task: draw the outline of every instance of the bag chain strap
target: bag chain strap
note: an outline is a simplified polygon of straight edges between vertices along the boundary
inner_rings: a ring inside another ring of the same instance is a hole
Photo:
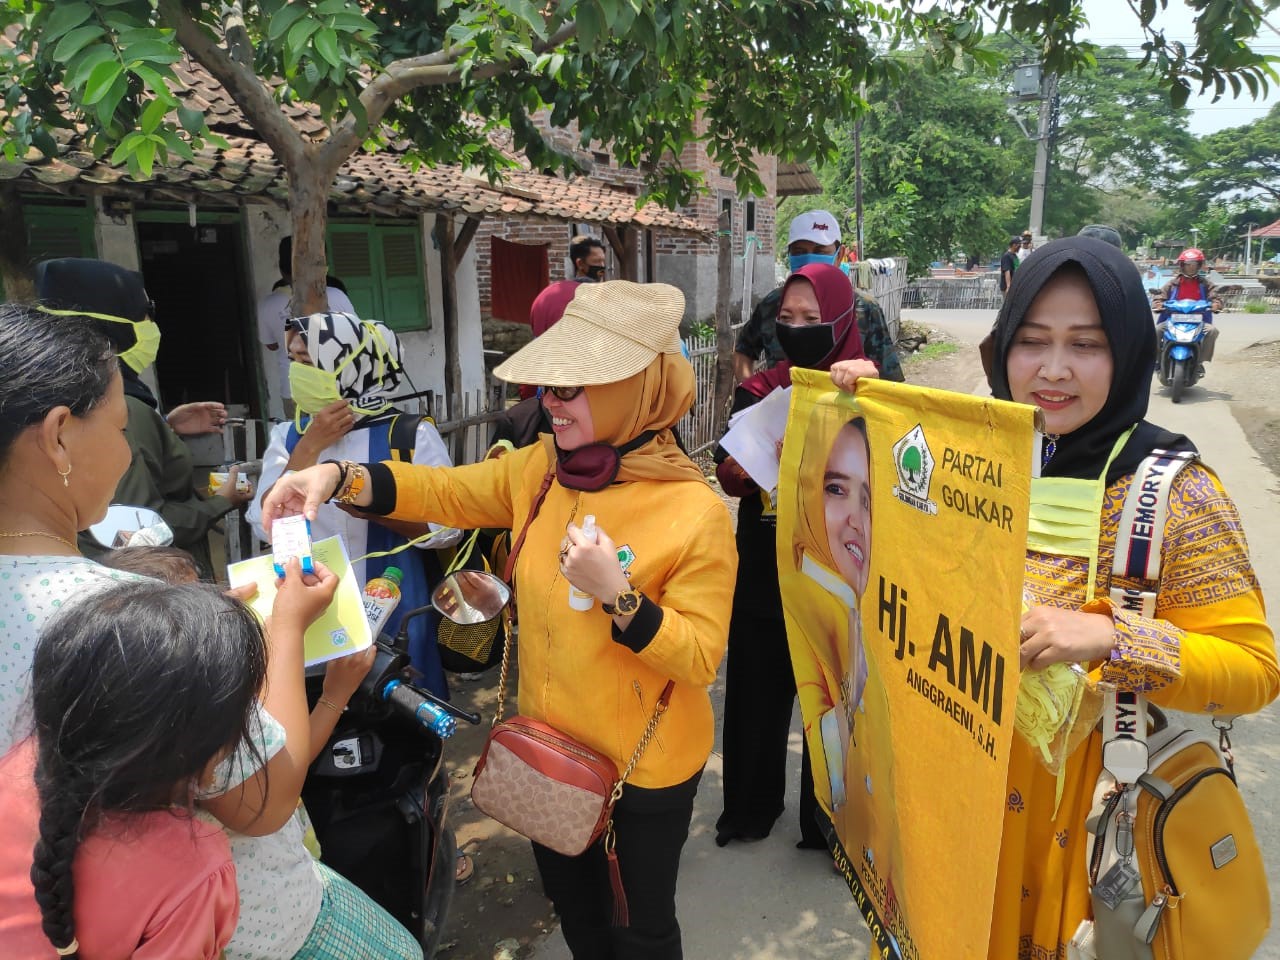
[[[554,472],[548,472],[534,501],[527,519],[509,554],[504,572],[504,578],[512,590],[512,599],[503,613],[506,635],[500,672],[498,695],[495,713],[491,728],[502,722],[509,671],[513,632],[513,619],[511,610],[515,602],[513,576],[517,557],[522,549],[529,527],[540,510],[554,478]],[[614,787],[609,800],[609,808],[613,807],[621,796],[624,785],[634,771],[641,757],[656,733],[657,726],[668,707],[674,687],[674,681],[668,680],[642,735],[627,764]]]

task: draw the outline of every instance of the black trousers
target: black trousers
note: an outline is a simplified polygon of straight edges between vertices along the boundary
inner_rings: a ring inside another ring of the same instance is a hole
[[[783,620],[757,617],[735,611],[731,619],[728,641],[725,703],[722,735],[723,757],[723,812],[717,824],[717,842],[723,845],[733,839],[758,839],[767,836],[784,809],[788,741],[796,688]],[[827,848],[816,820],[817,806],[807,745],[803,755],[799,809],[800,846]]]
[[[534,842],[532,848],[545,890],[561,919],[561,930],[574,960],[682,960],[681,932],[676,915],[675,897],[680,856],[688,835],[700,773],[683,783],[669,788],[647,789],[627,785],[614,811],[616,849],[630,916],[629,927],[612,927],[613,901],[608,869],[602,843],[597,843],[577,857],[566,857]]]

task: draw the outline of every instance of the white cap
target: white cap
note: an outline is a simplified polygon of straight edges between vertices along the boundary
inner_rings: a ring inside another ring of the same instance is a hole
[[[810,241],[823,246],[842,241],[838,220],[830,212],[823,210],[813,210],[798,215],[791,221],[789,233],[788,245],[800,241]]]

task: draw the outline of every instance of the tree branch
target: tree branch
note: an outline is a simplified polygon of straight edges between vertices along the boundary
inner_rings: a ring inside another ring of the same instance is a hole
[[[254,58],[254,49],[245,25],[241,0],[234,0],[224,6],[224,14],[223,27],[229,54],[234,61],[247,68],[252,69]]]
[[[426,86],[439,86],[458,83],[463,79],[463,71],[457,62],[462,53],[446,48],[433,54],[394,61],[366,86],[360,97],[369,130],[376,128],[392,105],[411,90]],[[363,137],[360,121],[354,113],[349,112],[333,129],[332,135],[321,148],[327,162],[337,159],[338,165],[357,148]],[[568,21],[544,40],[535,41],[532,50],[539,55],[553,50],[573,37],[577,31],[576,21]],[[467,74],[468,80],[485,80],[514,70],[525,62],[519,57],[507,61],[484,64],[476,67]]]
[[[178,42],[190,55],[214,76],[245,114],[247,120],[288,169],[305,163],[309,149],[301,134],[280,110],[268,88],[252,70],[234,60],[201,25],[187,13],[181,0],[158,0],[157,9],[162,19],[174,28]]]

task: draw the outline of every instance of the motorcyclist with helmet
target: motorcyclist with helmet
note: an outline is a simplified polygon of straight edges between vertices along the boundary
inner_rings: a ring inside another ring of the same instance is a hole
[[[1217,286],[1202,272],[1205,262],[1204,254],[1200,249],[1192,247],[1185,250],[1178,256],[1179,271],[1153,299],[1152,306],[1159,314],[1157,325],[1157,344],[1164,344],[1164,333],[1169,321],[1169,312],[1163,308],[1166,301],[1187,299],[1210,301],[1214,314],[1222,309],[1223,303],[1217,292]],[[1201,346],[1200,357],[1203,372],[1203,363],[1213,360],[1214,346],[1220,330],[1212,324],[1212,314],[1205,314],[1204,338]]]

